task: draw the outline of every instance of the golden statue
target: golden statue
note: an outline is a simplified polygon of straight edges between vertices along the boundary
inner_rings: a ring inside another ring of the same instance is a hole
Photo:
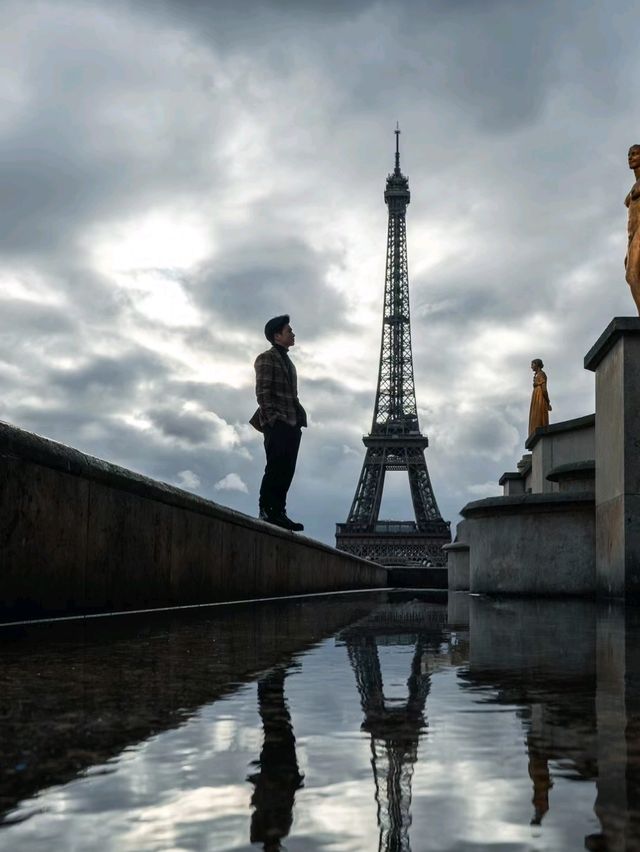
[[[635,183],[626,197],[625,204],[628,209],[628,245],[625,260],[625,278],[630,287],[632,295],[640,316],[640,144],[635,144],[629,149],[628,156],[629,168],[633,170],[636,179]]]
[[[529,421],[529,435],[533,434],[538,427],[547,426],[549,423],[549,413],[552,409],[547,390],[547,377],[543,370],[543,363],[541,359],[534,359],[531,363],[531,368],[534,372],[533,381],[533,389],[530,406]]]

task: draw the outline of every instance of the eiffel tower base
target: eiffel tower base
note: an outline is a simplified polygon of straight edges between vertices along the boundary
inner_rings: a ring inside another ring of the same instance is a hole
[[[438,568],[446,572],[447,556],[442,547],[451,542],[451,538],[449,524],[441,519],[427,522],[428,530],[419,530],[417,524],[412,522],[378,521],[372,529],[352,522],[336,524],[336,545],[337,549],[374,561],[390,569],[409,569],[413,571]]]

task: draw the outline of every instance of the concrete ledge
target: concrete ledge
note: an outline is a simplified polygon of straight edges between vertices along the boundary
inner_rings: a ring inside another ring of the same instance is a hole
[[[0,620],[158,607],[360,588],[379,588],[387,585],[386,570],[373,562],[346,554],[319,542],[280,529],[181,490],[97,459],[65,446],[5,424],[0,424]]]
[[[499,484],[503,489],[503,496],[511,496],[524,494],[529,492],[530,488],[527,487],[531,478],[531,455],[525,457],[527,461],[521,461],[518,465],[518,471],[507,471],[503,473],[499,480]]]
[[[547,475],[547,479],[551,481],[560,481],[567,478],[576,479],[593,479],[595,476],[595,459],[587,460],[560,465],[552,469]]]
[[[455,552],[460,552],[469,551],[469,545],[466,543],[458,542],[454,542],[443,546],[442,549],[448,553]]]
[[[518,472],[504,472],[497,483],[502,486],[508,481],[519,481],[525,478],[525,474]]]
[[[486,498],[466,504],[461,511],[463,518],[474,518],[489,514],[514,514],[551,512],[564,509],[568,510],[584,505],[595,505],[595,499],[594,492],[586,492],[566,493],[558,492],[515,495],[508,497],[498,497]]]
[[[593,428],[595,425],[595,413],[570,420],[557,422],[544,427],[537,428],[533,434],[529,436],[525,443],[526,449],[532,450],[541,438],[547,435],[553,435],[558,433],[576,431],[582,429]]]
[[[640,333],[640,318],[636,317],[614,317],[602,334],[584,357],[584,368],[594,372],[605,356],[615,344],[619,338],[623,335]]]
[[[595,500],[593,492],[567,492],[563,493],[531,494],[474,501],[463,508],[462,514],[470,522],[469,583],[471,592],[491,594],[536,595],[593,595],[595,588]]]

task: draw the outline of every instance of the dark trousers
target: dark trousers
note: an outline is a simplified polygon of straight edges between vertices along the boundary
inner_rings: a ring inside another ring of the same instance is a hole
[[[297,426],[293,427],[281,420],[276,420],[273,425],[264,427],[264,441],[266,457],[266,466],[260,490],[260,508],[270,513],[277,514],[286,510],[286,497],[294,475],[301,437],[301,428]]]

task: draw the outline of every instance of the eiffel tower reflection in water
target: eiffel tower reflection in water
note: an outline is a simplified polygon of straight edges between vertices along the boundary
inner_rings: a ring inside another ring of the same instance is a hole
[[[420,738],[427,731],[426,704],[431,684],[431,673],[447,662],[442,652],[443,630],[446,625],[446,606],[436,610],[433,605],[412,601],[400,606],[383,606],[357,624],[339,634],[339,640],[345,644],[355,677],[364,719],[360,729],[371,737],[371,757],[379,831],[378,852],[410,852],[412,780]],[[379,648],[386,645],[397,646],[413,646],[414,650],[406,685],[406,700],[388,699],[385,695]]]

